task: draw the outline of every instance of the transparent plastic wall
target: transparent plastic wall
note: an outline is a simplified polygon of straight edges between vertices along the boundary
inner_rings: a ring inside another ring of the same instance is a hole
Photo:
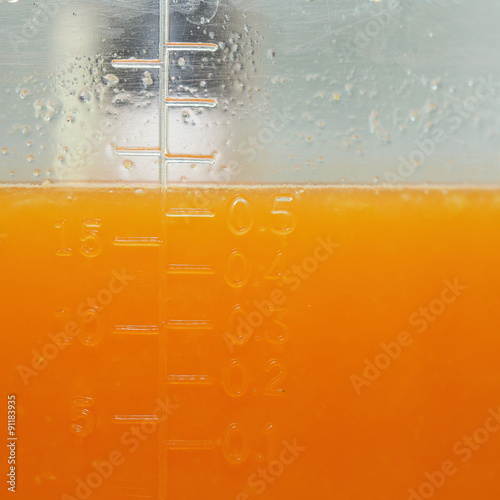
[[[165,34],[161,33],[160,0],[39,0],[2,0],[0,6],[2,48],[0,54],[0,180],[4,182],[89,181],[157,182],[161,168],[160,155],[124,155],[123,150],[153,150],[161,148],[163,133],[166,155],[214,157],[214,163],[167,162],[167,177],[170,182],[195,181],[266,183],[282,182],[321,183],[496,183],[500,178],[499,140],[500,136],[500,67],[498,55],[500,3],[494,0],[204,0],[172,0],[162,6],[169,14]],[[167,65],[116,65],[115,60],[161,61],[165,43],[217,44],[215,51],[168,50]]]

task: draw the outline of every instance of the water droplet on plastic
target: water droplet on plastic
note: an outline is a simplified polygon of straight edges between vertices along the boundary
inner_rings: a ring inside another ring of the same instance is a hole
[[[79,99],[83,102],[89,102],[91,98],[91,95],[89,91],[85,90],[79,93]]]
[[[127,105],[131,103],[130,95],[127,93],[123,93],[115,95],[111,101],[112,104],[118,106],[122,106]]]
[[[134,163],[130,160],[124,160],[123,163],[122,163],[125,169],[130,170],[134,167]]]
[[[119,78],[114,74],[111,73],[106,75],[103,78],[103,83],[110,86],[113,85],[117,85],[119,82]]]
[[[147,71],[146,70],[143,74],[142,83],[143,87],[147,90],[148,89],[152,86],[154,82],[153,79],[151,72]]]

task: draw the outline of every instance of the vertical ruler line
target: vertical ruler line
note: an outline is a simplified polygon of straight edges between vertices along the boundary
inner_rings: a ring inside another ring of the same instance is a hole
[[[167,276],[165,272],[167,256],[167,223],[165,214],[167,209],[167,190],[168,176],[166,156],[168,149],[168,110],[167,101],[168,97],[169,53],[167,46],[169,39],[169,20],[170,0],[159,0],[159,57],[162,63],[159,69],[159,140],[160,152],[159,163],[160,201],[160,223],[162,244],[160,250],[159,307],[159,384],[160,397],[164,402],[168,396],[167,391],[167,331],[165,327],[166,311],[166,282]],[[159,500],[167,500],[167,469],[168,465],[167,448],[167,415],[163,415],[159,427]]]

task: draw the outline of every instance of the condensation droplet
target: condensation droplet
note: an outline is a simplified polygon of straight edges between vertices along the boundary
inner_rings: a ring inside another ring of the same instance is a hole
[[[103,82],[105,85],[109,85],[109,86],[118,84],[119,83],[119,79],[115,74],[109,73],[111,74],[108,74],[103,77]]]
[[[79,99],[84,102],[89,102],[91,98],[91,95],[89,91],[85,90],[79,93]]]
[[[178,59],[178,64],[180,67],[184,67],[186,65],[186,61],[185,58],[182,57]]]
[[[34,176],[37,177],[40,175],[40,171],[39,169],[35,169],[33,172]]]
[[[2,152],[5,156],[8,152],[8,149],[9,148],[5,147],[2,149]]]
[[[128,169],[126,170],[130,170],[134,167],[134,163],[130,160],[124,160],[122,164],[123,164],[124,168]]]
[[[144,88],[145,89],[149,89],[153,84],[154,83],[153,78],[151,72],[147,71],[146,71],[143,73],[142,84]]]

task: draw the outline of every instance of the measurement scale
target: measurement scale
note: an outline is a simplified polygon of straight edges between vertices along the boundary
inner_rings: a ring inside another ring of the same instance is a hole
[[[114,440],[117,448],[91,461],[88,474],[76,475],[72,480],[62,479],[56,474],[40,473],[31,478],[31,484],[48,488],[46,495],[59,491],[63,498],[80,498],[91,494],[96,498],[114,498],[117,493],[106,483],[107,467],[119,469],[129,459],[119,449],[127,446],[127,434],[137,433],[145,443],[158,485],[141,483],[140,494],[125,481],[120,480],[127,492],[119,494],[121,498],[132,496],[168,498],[169,479],[167,472],[169,462],[185,463],[191,471],[213,459],[214,453],[221,456],[226,466],[237,466],[251,456],[259,463],[273,459],[278,447],[275,424],[263,415],[262,422],[239,422],[231,415],[224,416],[222,425],[212,426],[213,416],[182,415],[182,401],[186,398],[207,399],[200,391],[209,389],[208,398],[213,397],[214,387],[223,384],[226,398],[237,399],[249,391],[254,397],[283,396],[284,390],[276,387],[285,375],[286,367],[276,359],[262,360],[268,380],[263,388],[249,388],[247,368],[241,360],[233,357],[236,345],[249,339],[227,338],[224,324],[215,324],[205,306],[202,314],[188,304],[176,316],[174,307],[169,310],[168,301],[178,299],[178,294],[169,292],[169,280],[184,281],[186,289],[200,287],[200,280],[210,280],[220,272],[224,277],[224,286],[237,290],[247,285],[250,278],[249,257],[237,248],[229,252],[223,269],[203,259],[203,250],[192,255],[199,263],[186,261],[184,256],[169,252],[169,234],[181,245],[182,237],[196,234],[196,228],[224,221],[229,233],[237,239],[245,236],[254,224],[250,201],[235,192],[228,201],[226,210],[217,212],[214,208],[193,207],[182,191],[173,199],[168,193],[168,165],[173,164],[215,164],[215,156],[206,154],[174,154],[167,146],[168,111],[172,107],[195,108],[214,108],[218,102],[214,99],[169,97],[168,84],[170,52],[216,52],[219,46],[214,43],[169,43],[169,2],[161,0],[159,6],[160,59],[115,59],[110,63],[115,69],[158,69],[160,94],[159,148],[117,146],[116,154],[123,157],[150,156],[159,158],[160,191],[147,187],[146,201],[158,204],[158,215],[154,232],[134,235],[132,219],[127,224],[125,232],[104,236],[107,220],[89,204],[92,215],[54,220],[52,230],[58,245],[53,252],[63,269],[71,259],[83,259],[89,272],[104,253],[113,250],[118,262],[133,260],[135,265],[112,270],[110,279],[121,283],[117,288],[117,296],[133,282],[143,287],[155,281],[141,263],[152,258],[159,263],[159,274],[156,278],[158,321],[141,323],[135,318],[140,306],[131,305],[131,322],[124,323],[105,321],[100,317],[110,315],[108,304],[114,301],[115,292],[111,284],[75,307],[56,308],[51,304],[60,337],[48,337],[34,353],[32,362],[18,365],[17,370],[23,383],[30,390],[53,369],[59,355],[54,346],[64,355],[63,349],[79,344],[90,350],[102,350],[102,343],[130,343],[137,349],[153,349],[160,365],[154,370],[149,366],[143,383],[149,386],[154,379],[157,394],[150,404],[124,404],[133,410],[129,413],[114,413],[109,407],[106,416],[99,411],[99,390],[82,374],[78,385],[89,388],[73,394],[66,409],[70,423],[60,431],[70,431],[74,440],[74,454],[88,455],[85,450],[93,436],[115,426],[111,433],[120,437]],[[180,372],[170,371],[168,364],[169,345],[190,334],[208,339],[216,335],[222,357],[228,359],[217,370],[201,371],[195,366],[174,365]],[[269,211],[276,219],[272,224],[272,232],[282,241],[294,230],[293,214],[285,210],[293,200],[290,195],[272,195]],[[282,252],[277,252],[270,266],[273,281],[278,278]],[[169,432],[170,422],[177,408],[181,408],[176,428]],[[140,436],[140,428],[148,426],[153,437]],[[234,304],[231,316],[233,322],[241,306]],[[284,307],[268,313],[284,316]],[[134,438],[129,437],[130,453],[134,453]],[[287,339],[277,336],[272,342],[278,345]],[[77,325],[72,318],[75,314],[84,318]],[[120,390],[127,392],[127,384],[119,382]],[[207,191],[201,195],[210,203]],[[139,451],[133,461],[141,460]],[[65,194],[50,193],[55,198]],[[284,324],[279,323],[281,329],[288,330]],[[47,424],[53,417],[46,416]],[[236,494],[245,496],[245,490]]]

